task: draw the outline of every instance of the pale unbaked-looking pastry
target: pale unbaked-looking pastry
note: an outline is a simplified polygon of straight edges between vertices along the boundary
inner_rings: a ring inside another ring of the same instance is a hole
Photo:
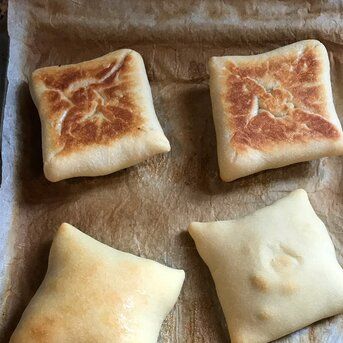
[[[157,341],[162,322],[177,300],[184,280],[184,271],[170,268],[153,261],[116,250],[97,241],[68,224],[62,224],[52,244],[49,259],[48,271],[41,285],[24,312],[20,321],[10,340],[11,343],[94,343],[152,343]]]
[[[189,231],[195,242],[198,252],[208,266],[214,279],[218,296],[226,318],[232,343],[265,343],[285,335],[321,319],[343,312],[343,271],[336,259],[334,247],[325,226],[315,213],[304,190],[299,189],[291,193],[286,197],[241,219],[208,223],[191,223]]]
[[[154,110],[151,92],[142,57],[137,52],[127,49],[122,49],[93,60],[72,65],[47,67],[39,69],[33,72],[30,82],[30,90],[34,101],[38,109],[42,126],[42,136],[44,171],[47,179],[54,182],[63,179],[78,176],[94,176],[107,174],[136,164],[156,154],[169,151],[170,145],[161,128]]]
[[[218,158],[221,178],[226,182],[267,169],[276,168],[294,163],[323,157],[343,154],[343,142],[342,129],[334,107],[330,79],[330,67],[327,52],[323,44],[315,40],[305,40],[260,55],[212,57],[209,62],[210,82],[210,89],[217,140]]]

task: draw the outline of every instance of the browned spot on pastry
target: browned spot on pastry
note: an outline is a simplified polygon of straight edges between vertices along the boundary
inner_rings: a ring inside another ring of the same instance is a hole
[[[253,275],[250,279],[250,281],[253,287],[259,291],[265,293],[269,291],[270,286],[268,282],[265,278],[262,277],[257,275]]]
[[[295,268],[299,268],[303,263],[303,257],[293,249],[290,247],[283,244],[279,244],[277,248],[279,248],[278,253],[274,254],[273,258],[272,258],[270,263],[272,268],[278,273],[288,273],[294,271]]]
[[[297,266],[298,266],[299,263],[296,258],[293,257],[285,254],[286,255],[280,255],[274,258],[271,262],[272,267],[278,272],[286,272],[291,270]]]
[[[272,318],[272,316],[270,312],[271,311],[266,310],[262,310],[257,313],[257,318],[262,321],[266,321]]]
[[[293,260],[290,256],[286,255],[279,255],[279,256],[272,260],[272,265],[276,270],[280,270],[289,269],[293,264]]]
[[[111,70],[116,64],[118,62],[114,61],[116,62],[113,62],[106,67],[99,67],[99,68],[95,70],[90,73],[91,74],[96,75],[94,76],[98,79],[103,79]]]
[[[125,62],[122,66],[122,67],[123,74],[130,73],[131,71],[132,65],[133,61],[134,63],[133,58],[131,54],[128,54],[125,59],[126,64]]]
[[[51,334],[54,330],[55,324],[56,326],[56,322],[53,318],[47,317],[43,317],[45,318],[40,318],[34,323],[30,329],[28,339],[35,339],[36,342],[47,342],[49,339]]]
[[[47,87],[50,88],[61,90],[65,90],[67,88],[73,83],[77,81],[82,79],[84,77],[84,73],[77,67],[72,67],[72,66],[67,69],[65,69],[56,75],[53,75],[49,74],[45,76],[41,77]]]
[[[134,85],[134,81],[126,79],[125,75],[131,73],[133,68],[133,58],[129,53],[122,60],[104,64],[96,67],[88,68],[80,66],[73,66],[54,73],[40,76],[48,89],[43,95],[46,107],[49,113],[49,119],[53,124],[57,133],[56,144],[62,147],[60,154],[66,154],[90,145],[105,145],[124,135],[136,135],[143,122],[139,106],[133,97],[130,91]],[[119,72],[121,76],[118,80]]]
[[[289,281],[284,283],[281,286],[281,293],[285,295],[290,295],[296,292],[298,288],[297,284],[295,282]]]
[[[69,108],[69,102],[61,98],[61,96],[59,92],[52,90],[48,91],[43,94],[43,102],[47,103],[48,104],[49,112],[52,113],[60,113]]]
[[[323,68],[313,48],[306,48],[299,57],[295,54],[282,57],[272,58],[265,62],[254,65],[243,65],[238,67],[232,62],[227,62],[226,69],[228,74],[227,81],[227,94],[225,99],[227,108],[229,114],[228,123],[233,133],[231,142],[236,149],[244,150],[248,147],[260,150],[267,150],[282,142],[295,143],[305,142],[312,139],[318,140],[325,139],[338,139],[340,134],[334,125],[327,120],[325,99],[322,97],[325,92],[325,86],[321,81],[319,76]]]

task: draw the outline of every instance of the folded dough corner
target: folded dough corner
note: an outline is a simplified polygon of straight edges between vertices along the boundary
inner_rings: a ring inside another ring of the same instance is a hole
[[[235,220],[202,223],[194,222],[190,224],[189,231],[195,242],[198,252],[208,266],[215,282],[217,293],[225,315],[232,343],[266,343],[295,331],[321,319],[343,312],[343,271],[336,259],[335,249],[325,226],[315,213],[304,190],[298,189],[271,205],[261,209],[248,216]]]
[[[183,284],[185,274],[183,270],[173,269],[156,262],[114,249],[97,241],[68,224],[64,223],[59,228],[51,247],[47,273],[41,285],[24,312],[21,319],[10,340],[11,343],[50,342],[133,342],[152,343],[157,341],[161,325],[163,321],[176,302]]]

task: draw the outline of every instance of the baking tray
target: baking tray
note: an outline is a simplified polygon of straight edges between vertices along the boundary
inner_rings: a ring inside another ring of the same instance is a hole
[[[7,67],[8,63],[9,43],[9,39],[7,31],[7,13],[4,4],[4,11],[0,10],[0,154],[1,156],[1,151],[2,131],[4,111],[5,100],[7,92]],[[0,184],[1,186],[2,172],[2,158],[0,155]]]
[[[197,253],[194,244],[186,230],[191,221],[210,221],[239,217],[271,203],[297,188],[305,188],[317,213],[326,224],[336,247],[338,259],[342,264],[343,222],[343,207],[342,158],[328,158],[263,172],[226,184],[219,179],[214,131],[206,65],[210,56],[260,53],[302,39],[317,38],[325,44],[329,52],[335,103],[342,122],[343,106],[343,38],[342,3],[338,1],[325,2],[275,1],[133,1],[39,0],[31,1],[18,0],[9,2],[10,59],[8,69],[8,88],[3,129],[3,180],[0,192],[1,319],[0,342],[6,342],[18,322],[22,312],[44,277],[50,245],[54,232],[63,221],[69,222],[95,238],[113,247],[155,260],[170,266],[186,270],[186,280],[178,302],[164,323],[161,331],[160,342],[228,342],[226,325],[209,271]],[[30,96],[27,81],[29,75],[36,67],[77,62],[89,59],[123,47],[136,49],[143,56],[151,85],[156,112],[173,150],[168,154],[157,156],[136,166],[104,177],[71,179],[56,183],[47,182],[42,171],[40,124],[37,112]],[[280,341],[285,342],[339,342],[343,334],[343,316],[336,316],[306,328]]]

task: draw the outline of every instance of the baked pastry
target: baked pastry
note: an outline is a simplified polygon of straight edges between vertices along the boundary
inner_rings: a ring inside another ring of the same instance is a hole
[[[33,72],[30,82],[30,91],[39,113],[42,126],[42,136],[44,171],[47,178],[51,181],[56,181],[77,176],[94,176],[107,174],[136,164],[156,154],[169,151],[170,145],[161,128],[154,110],[151,92],[142,58],[137,52],[127,49],[122,49],[93,60],[72,65],[48,67],[39,69]]]
[[[217,140],[218,158],[221,178],[225,181],[229,181],[264,170],[323,157],[343,154],[343,142],[342,129],[334,107],[330,79],[330,68],[328,56],[324,45],[315,40],[305,40],[260,55],[212,57],[209,62],[210,82],[210,89]]]
[[[175,304],[181,289],[184,279],[184,271],[170,268],[153,261],[116,250],[97,241],[68,224],[62,224],[58,231],[51,248],[47,273],[40,287],[24,312],[20,321],[10,340],[11,343],[83,343],[87,342],[144,343],[156,342],[159,334],[160,327],[165,317]]]
[[[195,242],[198,252],[208,266],[215,282],[217,293],[225,315],[232,343],[262,343],[269,342],[321,319],[343,312],[343,271],[337,261],[333,244],[323,222],[317,217],[304,190],[299,189],[291,193],[286,197],[241,219],[208,223],[191,223],[189,231]]]

